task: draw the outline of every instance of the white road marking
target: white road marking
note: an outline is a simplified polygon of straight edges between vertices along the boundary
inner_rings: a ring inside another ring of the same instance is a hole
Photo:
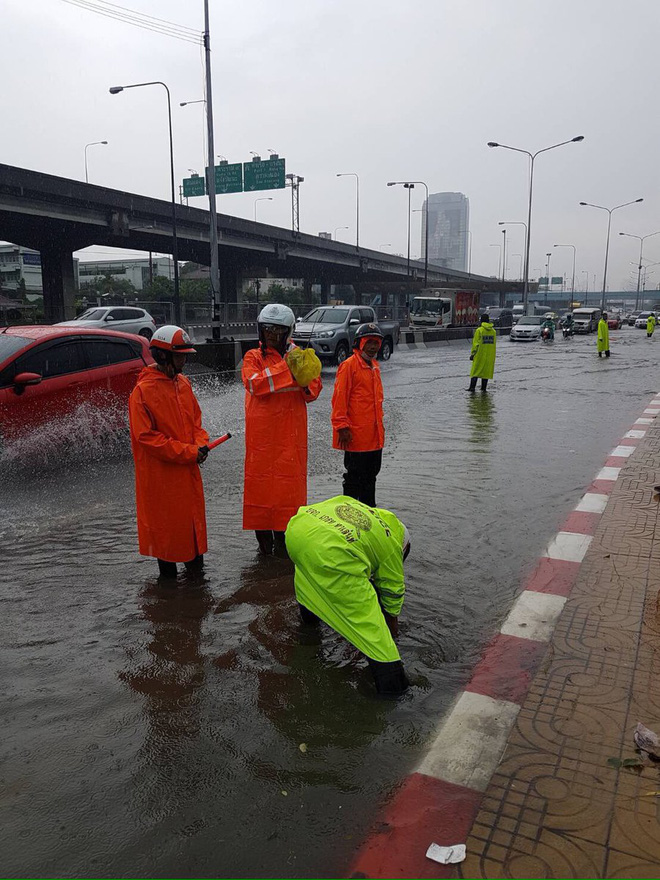
[[[466,691],[461,694],[443,723],[429,751],[418,767],[417,772],[476,790],[485,791],[491,778],[499,763],[504,752],[509,734],[520,708],[517,704]]]
[[[621,469],[622,468],[616,467],[603,467],[596,476],[595,480],[603,480],[614,481],[618,479]]]
[[[544,555],[548,558],[572,562],[576,562],[581,563],[592,540],[592,536],[569,532],[559,532],[555,537],[548,547]]]
[[[532,591],[523,591],[518,597],[501,629],[502,634],[544,642],[549,641],[557,621],[566,601],[566,597]]]
[[[602,514],[606,507],[609,499],[608,495],[597,493],[586,493],[575,508],[576,511],[583,512]]]

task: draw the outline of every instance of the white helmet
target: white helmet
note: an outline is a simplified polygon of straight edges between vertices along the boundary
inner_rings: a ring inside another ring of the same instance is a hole
[[[153,334],[149,342],[149,347],[159,349],[167,352],[190,353],[196,353],[188,333],[183,329],[174,325],[166,325],[157,329]]]
[[[290,333],[293,331],[295,324],[295,317],[293,311],[288,307],[284,305],[275,303],[265,305],[259,314],[257,320],[258,325],[263,324],[270,324],[287,327]]]

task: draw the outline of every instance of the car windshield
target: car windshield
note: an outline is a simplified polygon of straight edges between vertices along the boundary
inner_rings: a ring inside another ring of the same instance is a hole
[[[75,320],[102,320],[105,314],[106,309],[98,308],[92,308],[77,316]]]
[[[34,341],[33,339],[11,335],[0,333],[0,363],[16,352],[27,346]]]
[[[519,320],[519,325],[540,325],[544,319],[539,316],[524,316]]]
[[[502,314],[503,310],[504,309],[494,308],[496,309],[491,309],[488,313],[488,315],[491,320],[498,317]]]
[[[303,322],[308,323],[319,323],[340,324],[345,322],[348,313],[348,309],[316,309],[303,318]]]
[[[648,319],[651,315],[653,313],[649,312],[641,312],[638,317],[641,319]]]
[[[417,315],[427,313],[427,314],[438,315],[442,313],[443,309],[443,302],[446,303],[449,301],[437,298],[414,298],[412,309],[412,313]]]

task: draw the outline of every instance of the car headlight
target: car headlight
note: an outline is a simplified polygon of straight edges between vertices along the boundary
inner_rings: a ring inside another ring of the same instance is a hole
[[[335,334],[335,330],[329,330],[327,331],[322,331],[313,334],[313,338],[332,338]]]

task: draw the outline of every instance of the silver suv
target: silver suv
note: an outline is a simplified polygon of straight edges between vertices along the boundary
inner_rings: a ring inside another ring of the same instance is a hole
[[[59,322],[58,326],[86,327],[100,329],[110,329],[142,336],[149,340],[157,328],[152,316],[143,309],[134,307],[122,306],[114,306],[112,307],[91,307],[72,321]]]

